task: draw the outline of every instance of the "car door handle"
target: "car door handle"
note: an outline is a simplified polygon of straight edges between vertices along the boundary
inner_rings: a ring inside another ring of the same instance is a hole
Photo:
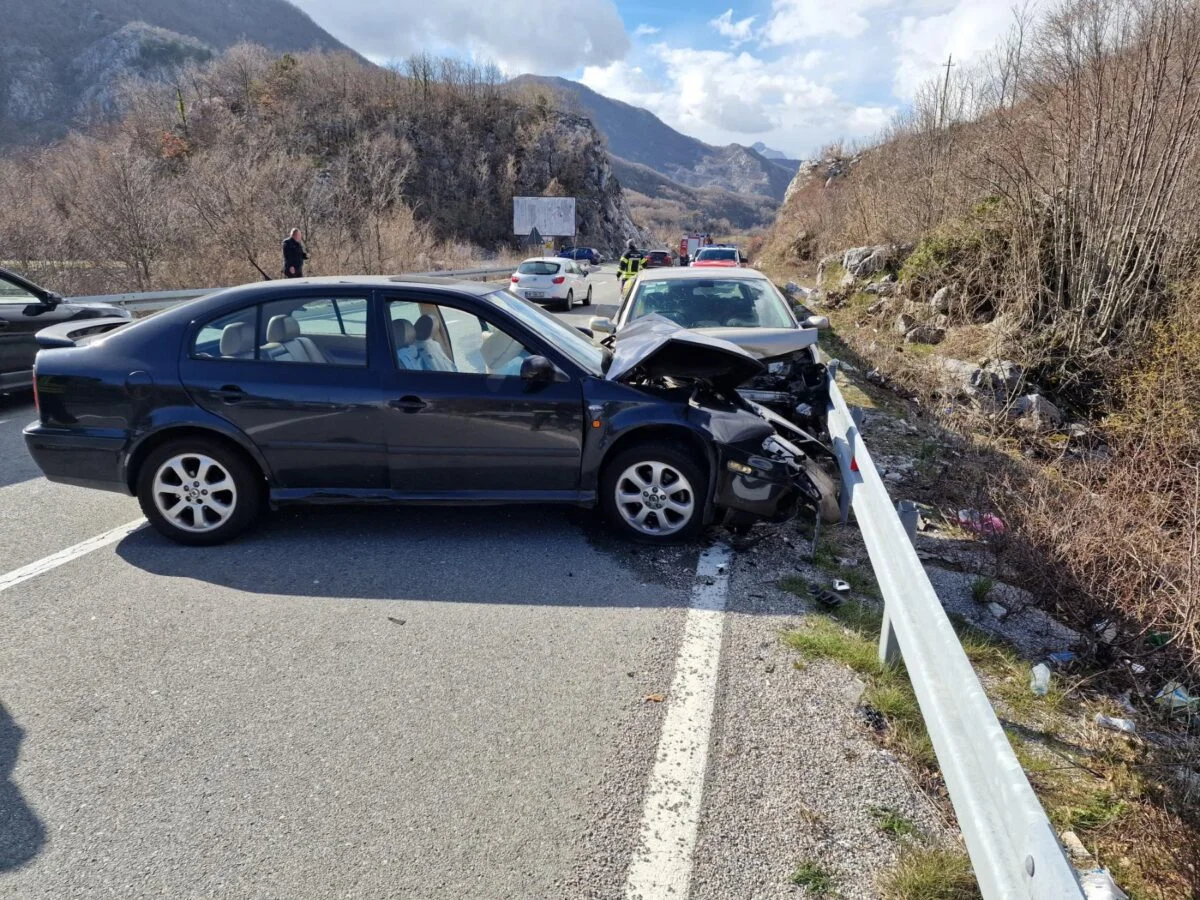
[[[247,395],[239,386],[233,385],[224,385],[220,389],[209,392],[214,398],[228,404],[236,403],[245,399]]]
[[[407,395],[398,399],[389,401],[389,406],[407,413],[414,413],[426,408],[428,404],[420,398],[413,395]]]

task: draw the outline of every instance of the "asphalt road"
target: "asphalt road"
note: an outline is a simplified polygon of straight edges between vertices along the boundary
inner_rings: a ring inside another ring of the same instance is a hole
[[[559,510],[320,509],[279,513],[245,539],[214,549],[179,548],[145,529],[8,588],[0,601],[0,897],[527,897],[620,896],[634,845],[664,705],[644,700],[669,688],[698,550],[635,552],[605,536],[586,512]],[[35,413],[27,397],[0,398],[0,576],[140,517],[132,498],[47,483],[25,453],[19,430]],[[568,317],[575,324],[616,312],[616,278],[596,273],[596,303]]]

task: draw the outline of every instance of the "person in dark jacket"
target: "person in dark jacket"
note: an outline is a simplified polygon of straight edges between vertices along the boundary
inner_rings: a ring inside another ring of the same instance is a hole
[[[302,232],[296,227],[290,232],[290,237],[283,242],[283,275],[288,278],[298,278],[303,277],[303,262],[309,258],[302,242]]]

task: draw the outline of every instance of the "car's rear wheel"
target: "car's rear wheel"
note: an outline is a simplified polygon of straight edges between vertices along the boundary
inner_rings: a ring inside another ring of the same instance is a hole
[[[627,537],[644,543],[669,543],[694,538],[703,527],[703,510],[707,483],[703,468],[690,453],[677,445],[664,442],[648,442],[621,452],[607,464],[601,479],[601,506],[607,520],[615,530]]]
[[[573,290],[569,289],[565,298],[562,309],[566,312],[570,312],[574,306],[574,299]]]
[[[822,521],[829,524],[841,522],[841,514],[838,483],[817,460],[810,457],[804,460],[803,467],[805,473],[822,495],[818,507],[818,512]]]
[[[262,507],[262,478],[241,454],[219,441],[202,438],[183,438],[167,442],[150,453],[139,471],[137,492],[140,505],[148,520],[160,533],[180,543],[191,545],[213,545],[232,539],[246,530],[257,520]]]

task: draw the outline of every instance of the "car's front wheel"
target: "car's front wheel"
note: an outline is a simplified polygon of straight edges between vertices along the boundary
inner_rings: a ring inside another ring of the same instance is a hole
[[[829,524],[841,522],[841,513],[838,483],[818,461],[810,457],[803,461],[804,472],[821,494],[821,498],[817,510],[822,521]]]
[[[588,306],[592,305],[593,289],[589,285],[583,305]]]
[[[168,442],[152,451],[143,464],[138,476],[137,495],[142,510],[155,529],[172,540],[188,545],[213,545],[229,540],[248,529],[258,518],[262,505],[262,479],[241,454],[218,441],[202,438],[185,438]]]
[[[645,543],[669,543],[694,538],[703,527],[703,510],[707,483],[702,466],[684,448],[666,442],[648,442],[620,453],[607,464],[601,479],[601,507],[610,525],[625,536]]]

